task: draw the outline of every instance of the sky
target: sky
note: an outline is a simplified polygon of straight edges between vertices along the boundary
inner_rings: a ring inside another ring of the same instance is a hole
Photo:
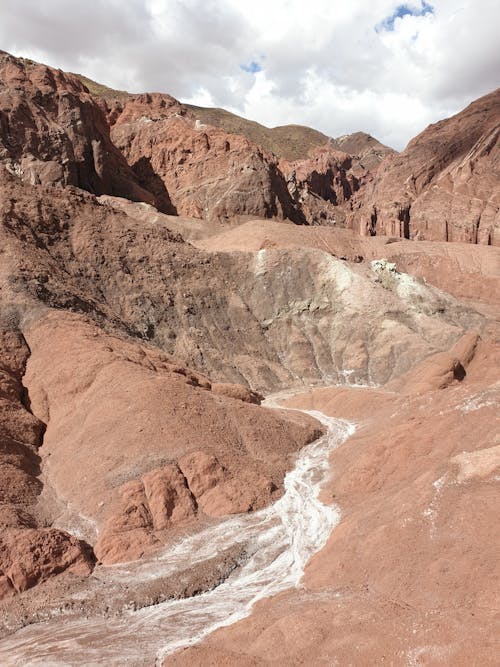
[[[78,72],[107,85],[132,92],[158,91],[168,93],[184,102],[224,108],[268,126],[296,123],[311,126],[333,137],[362,130],[398,150],[429,124],[458,112],[476,98],[500,87],[499,0],[418,0],[406,2],[387,0],[316,0],[309,2],[299,0],[130,0],[0,0],[0,49],[69,71]]]

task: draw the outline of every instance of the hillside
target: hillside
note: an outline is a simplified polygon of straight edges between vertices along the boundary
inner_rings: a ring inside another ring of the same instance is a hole
[[[498,91],[478,100],[462,112],[427,129],[399,155],[362,132],[308,148],[308,156],[289,161],[241,133],[282,131],[278,150],[287,150],[286,127],[271,130],[222,113],[224,123],[242,123],[239,134],[205,122],[168,93],[122,94],[62,70],[0,52],[0,665],[54,665],[280,667],[284,665],[497,665],[499,636],[498,483],[500,476],[500,253],[498,231]],[[316,135],[298,127],[294,149],[303,151]]]
[[[354,203],[351,224],[356,231],[400,236],[412,239],[454,241],[500,245],[500,88],[475,101],[456,115],[431,125],[411,141],[402,153],[388,156],[370,184]]]
[[[328,144],[339,150],[355,155],[365,154],[368,150],[376,151],[381,155],[393,151],[366,133],[360,132],[336,138],[330,137],[315,129],[300,125],[293,124],[269,128],[257,122],[242,117],[221,108],[209,108],[183,103],[183,107],[202,123],[217,127],[228,133],[241,135],[279,157],[289,161],[294,161],[307,158],[312,149]],[[87,87],[92,95],[103,98],[108,101],[115,100],[125,101],[131,95],[125,91],[116,90],[95,81],[81,74],[74,74]]]
[[[116,99],[121,100],[126,99],[130,94],[126,91],[113,89],[103,84],[97,82],[81,74],[70,73],[82,82],[88,89],[91,94],[98,97],[101,97],[107,100],[111,100]]]
[[[266,150],[280,157],[290,161],[302,159],[307,157],[311,149],[328,143],[332,140],[322,133],[309,127],[298,125],[288,125],[269,128],[254,121],[248,120],[223,109],[215,108],[207,108],[191,105],[185,105],[202,123],[216,126],[231,134],[239,134],[260,145]]]

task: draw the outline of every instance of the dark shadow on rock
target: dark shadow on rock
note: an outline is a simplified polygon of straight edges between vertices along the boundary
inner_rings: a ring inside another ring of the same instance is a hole
[[[283,212],[283,216],[296,224],[308,224],[305,216],[299,204],[294,201],[287,187],[286,181],[281,171],[274,165],[270,165],[270,177],[272,190],[280,204]],[[270,211],[270,217],[277,215],[277,210]]]
[[[157,209],[164,214],[177,215],[178,213],[176,208],[171,201],[169,194],[161,177],[154,171],[149,158],[142,157],[132,165],[132,169],[135,174],[140,185],[151,193],[155,198],[155,204]]]

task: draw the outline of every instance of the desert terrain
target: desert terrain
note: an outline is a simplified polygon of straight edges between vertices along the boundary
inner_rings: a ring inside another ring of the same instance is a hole
[[[499,503],[500,457],[500,89],[477,100],[455,116],[430,126],[398,153],[364,132],[333,138],[299,125],[266,128],[222,110],[185,105],[164,93],[129,95],[84,78],[0,51],[0,664],[5,665],[406,665],[498,666],[500,628]]]

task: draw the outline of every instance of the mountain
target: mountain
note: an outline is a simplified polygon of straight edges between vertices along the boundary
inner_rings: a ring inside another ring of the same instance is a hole
[[[295,125],[269,128],[221,109],[209,109],[180,103],[168,96],[158,94],[125,96],[121,91],[114,91],[78,75],[89,86],[89,90],[106,101],[113,139],[137,172],[140,159],[141,169],[140,182],[151,191],[158,191],[159,176],[175,207],[162,206],[161,211],[226,220],[238,215],[287,218],[296,222],[345,224],[344,205],[377,167],[384,157],[395,152],[369,135],[361,132],[333,139],[311,128]],[[151,166],[144,168],[144,157],[147,153]],[[155,125],[147,127],[142,119],[153,120]],[[152,132],[157,136],[154,142],[149,136]],[[164,142],[158,141],[158,136],[165,137]],[[182,117],[184,122],[172,119]],[[230,176],[231,186],[226,182]]]
[[[61,185],[73,185],[98,194],[106,193],[133,199],[153,202],[152,196],[140,187],[135,176],[123,156],[111,141],[106,117],[92,98],[85,86],[74,76],[31,61],[16,58],[4,52],[0,52],[0,103],[1,115],[0,162],[11,172],[32,183],[57,183]]]
[[[201,123],[218,127],[230,134],[236,134],[244,136],[251,141],[261,146],[267,151],[287,160],[291,161],[306,158],[311,149],[329,142],[330,138],[322,133],[309,127],[298,125],[291,125],[269,128],[254,121],[248,120],[223,109],[215,108],[206,108],[193,105],[185,105]]]
[[[455,116],[432,125],[411,141],[403,153],[387,156],[375,177],[353,206],[350,223],[355,230],[362,233],[393,235],[412,239],[453,241],[500,245],[500,88],[477,100]]]
[[[133,95],[110,89],[82,76],[65,73],[4,54],[2,58],[3,124],[11,139],[1,148],[0,159],[10,169],[32,182],[56,182],[76,185],[95,193],[116,195],[153,204],[162,212],[206,219],[216,222],[253,217],[287,219],[300,224],[326,224],[351,228],[362,234],[395,236],[423,240],[454,240],[498,245],[498,178],[499,90],[482,98],[457,115],[427,128],[400,155],[363,132],[332,139],[304,126],[285,126],[271,129],[222,110],[188,106],[163,93]]]
[[[181,105],[200,123],[220,128],[229,134],[237,134],[245,137],[250,141],[263,147],[266,151],[286,160],[293,161],[307,158],[310,151],[315,148],[330,143],[340,150],[357,154],[364,151],[368,146],[385,149],[385,147],[367,134],[360,132],[334,139],[312,128],[294,124],[271,128],[239,116],[221,108],[209,108],[188,104]],[[91,94],[111,101],[116,99],[125,100],[132,95],[123,91],[115,90],[94,81],[80,74],[74,74],[78,79],[86,86]]]
[[[498,557],[497,535],[499,458],[500,258],[494,219],[498,186],[497,92],[476,102],[460,114],[427,129],[399,155],[362,132],[313,145],[315,132],[284,130],[273,150],[250,132],[275,140],[276,132],[221,113],[222,122],[241,124],[239,134],[210,122],[166,93],[129,94],[2,52],[0,67],[0,663],[205,665],[358,664],[496,664]],[[470,236],[472,209],[479,215],[475,236]],[[288,140],[300,153],[285,155]]]

